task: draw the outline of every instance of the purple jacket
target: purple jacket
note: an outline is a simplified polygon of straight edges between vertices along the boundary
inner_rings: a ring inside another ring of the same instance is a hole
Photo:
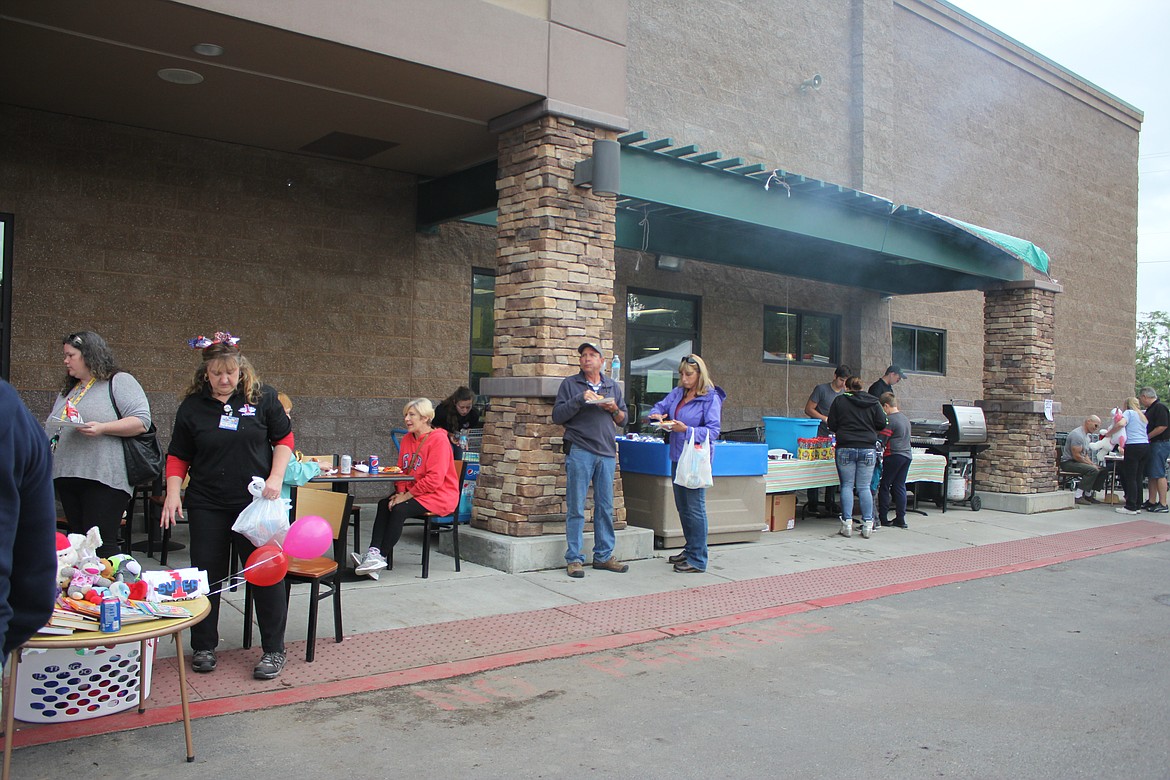
[[[663,400],[655,404],[647,414],[665,413],[685,424],[690,429],[695,429],[695,442],[701,443],[709,439],[712,443],[711,452],[714,457],[714,442],[718,439],[721,429],[721,408],[727,393],[717,386],[712,387],[706,395],[699,396],[675,411],[685,391],[678,385]],[[673,432],[669,434],[669,456],[672,462],[678,461],[690,434],[689,430],[682,433]]]

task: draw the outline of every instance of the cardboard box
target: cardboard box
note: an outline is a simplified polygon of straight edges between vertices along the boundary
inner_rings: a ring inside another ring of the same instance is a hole
[[[768,495],[769,523],[769,530],[774,532],[794,529],[795,522],[796,495],[791,493],[777,493]]]

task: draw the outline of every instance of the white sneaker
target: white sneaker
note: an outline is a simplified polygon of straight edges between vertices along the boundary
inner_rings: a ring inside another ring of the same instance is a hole
[[[1116,513],[1128,515],[1138,515],[1142,512],[1135,510],[1131,510],[1124,507],[1118,507],[1114,509]]]
[[[850,539],[852,533],[852,524],[851,520],[840,519],[841,527],[838,534]]]
[[[368,549],[355,569],[355,573],[361,575],[367,575],[382,569],[387,568],[388,564],[386,560],[380,553],[378,549],[372,547]]]
[[[374,570],[367,573],[366,576],[375,581],[379,581],[380,573],[378,570]]]
[[[872,530],[872,522],[868,521],[863,521],[861,531],[861,536],[866,539],[870,538]]]

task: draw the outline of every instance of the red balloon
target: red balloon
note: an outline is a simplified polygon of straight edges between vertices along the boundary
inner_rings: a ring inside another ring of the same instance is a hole
[[[286,575],[289,563],[287,555],[276,545],[265,545],[258,548],[248,557],[243,574],[247,582],[257,586],[269,586],[279,583]]]

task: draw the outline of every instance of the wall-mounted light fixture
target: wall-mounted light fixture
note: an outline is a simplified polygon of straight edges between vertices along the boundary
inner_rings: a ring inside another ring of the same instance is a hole
[[[881,295],[881,301],[886,303],[890,303],[894,296],[889,294]]]
[[[593,157],[577,162],[574,171],[574,185],[578,187],[592,188],[595,193],[601,195],[617,195],[620,190],[620,143],[610,140],[594,140],[593,145]]]
[[[656,260],[656,267],[661,270],[677,272],[682,270],[684,259],[673,255],[665,255],[659,254]]]
[[[814,90],[818,90],[822,82],[822,78],[820,74],[814,74],[812,77],[801,82],[799,86],[799,90],[802,94],[810,89]]]

